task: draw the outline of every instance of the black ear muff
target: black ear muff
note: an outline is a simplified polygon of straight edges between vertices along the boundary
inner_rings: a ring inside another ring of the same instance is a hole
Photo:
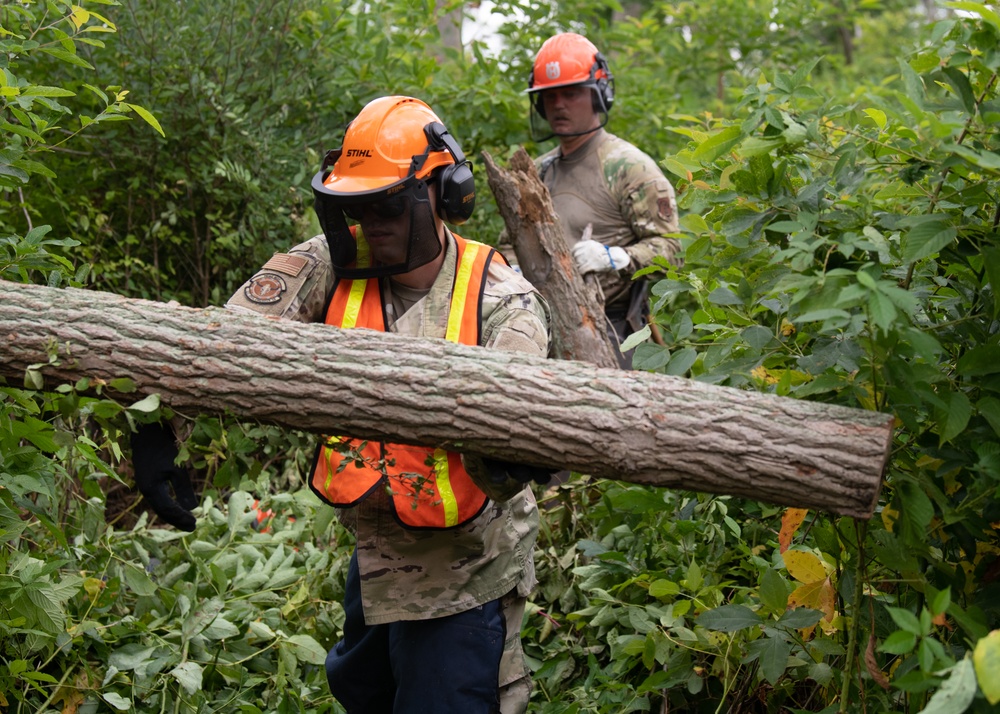
[[[444,126],[438,122],[431,122],[423,128],[431,149],[437,151],[447,150],[451,155],[455,163],[442,168],[437,174],[438,198],[438,214],[445,221],[454,225],[460,225],[467,221],[473,212],[475,205],[475,183],[471,164],[465,157],[460,147]]]
[[[594,106],[595,111],[602,113],[606,113],[610,111],[614,101],[614,79],[606,59],[601,52],[596,52],[591,72],[594,77],[602,70],[604,73],[604,77],[596,79],[595,87]]]

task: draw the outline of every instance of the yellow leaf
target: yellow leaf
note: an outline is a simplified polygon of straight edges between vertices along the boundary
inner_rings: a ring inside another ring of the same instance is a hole
[[[789,550],[781,554],[787,569],[792,577],[802,583],[807,584],[823,581],[828,574],[822,561],[817,556],[810,552]]]
[[[90,20],[90,13],[82,7],[73,4],[72,8],[72,12],[69,17],[70,20],[77,29],[79,29]]]
[[[788,596],[788,607],[792,608],[800,606],[818,610],[824,614],[823,621],[829,624],[833,621],[835,614],[835,604],[836,596],[831,582],[828,578],[820,581],[801,585]]]
[[[989,703],[995,706],[1000,700],[1000,630],[994,630],[977,642],[973,656],[973,662],[979,685]]]
[[[779,535],[779,553],[786,553],[796,532],[803,521],[808,511],[807,509],[795,508],[787,508],[782,517],[782,523]]]
[[[894,523],[899,519],[899,511],[887,506],[881,511],[881,517],[885,528],[889,533],[893,532]]]

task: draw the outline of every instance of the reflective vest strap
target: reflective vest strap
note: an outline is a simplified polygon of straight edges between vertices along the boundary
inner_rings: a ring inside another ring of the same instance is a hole
[[[495,251],[487,245],[473,241],[468,241],[455,234],[459,250],[459,258],[446,335],[446,339],[453,342],[478,346],[480,340],[482,296],[485,290],[488,266]]]
[[[385,332],[379,285],[377,279],[363,279],[361,280],[345,280],[338,284],[326,314],[326,323],[348,329],[359,325]]]
[[[443,449],[437,448],[433,453],[435,479],[437,488],[444,514],[445,527],[451,527],[459,524],[459,509],[456,496],[452,488],[449,465],[449,453]]]

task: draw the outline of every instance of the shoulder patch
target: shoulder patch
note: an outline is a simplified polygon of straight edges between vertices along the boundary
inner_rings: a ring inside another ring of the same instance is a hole
[[[669,197],[662,197],[657,200],[658,213],[660,218],[666,221],[672,220],[674,212],[673,209],[673,200]]]
[[[308,260],[304,257],[296,255],[279,253],[272,256],[263,267],[262,270],[274,270],[295,277],[299,274],[308,263]]]
[[[250,279],[244,289],[244,295],[248,301],[259,304],[273,304],[281,301],[283,295],[287,290],[287,285],[282,277],[276,273],[266,272],[260,272]]]

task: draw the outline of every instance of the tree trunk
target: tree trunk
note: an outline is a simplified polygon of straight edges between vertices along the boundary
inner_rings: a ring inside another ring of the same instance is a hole
[[[616,345],[612,344],[608,334],[600,288],[594,275],[581,276],[575,267],[556,215],[547,189],[541,181],[533,163],[523,148],[519,148],[510,161],[508,171],[498,167],[488,153],[483,152],[489,183],[504,221],[522,273],[548,301],[552,311],[552,355],[560,359],[587,361],[601,367],[617,367]]]
[[[230,413],[240,418],[314,432],[437,446],[636,483],[730,495],[867,518],[874,512],[892,434],[891,415],[716,386],[670,376],[597,367],[576,361],[559,361],[365,330],[340,330],[324,325],[281,321],[214,308],[195,309],[84,290],[48,288],[0,281],[0,375],[19,384],[29,368],[45,377],[48,387],[86,377],[107,381],[129,376],[142,394],[159,393],[166,404],[183,413]]]

